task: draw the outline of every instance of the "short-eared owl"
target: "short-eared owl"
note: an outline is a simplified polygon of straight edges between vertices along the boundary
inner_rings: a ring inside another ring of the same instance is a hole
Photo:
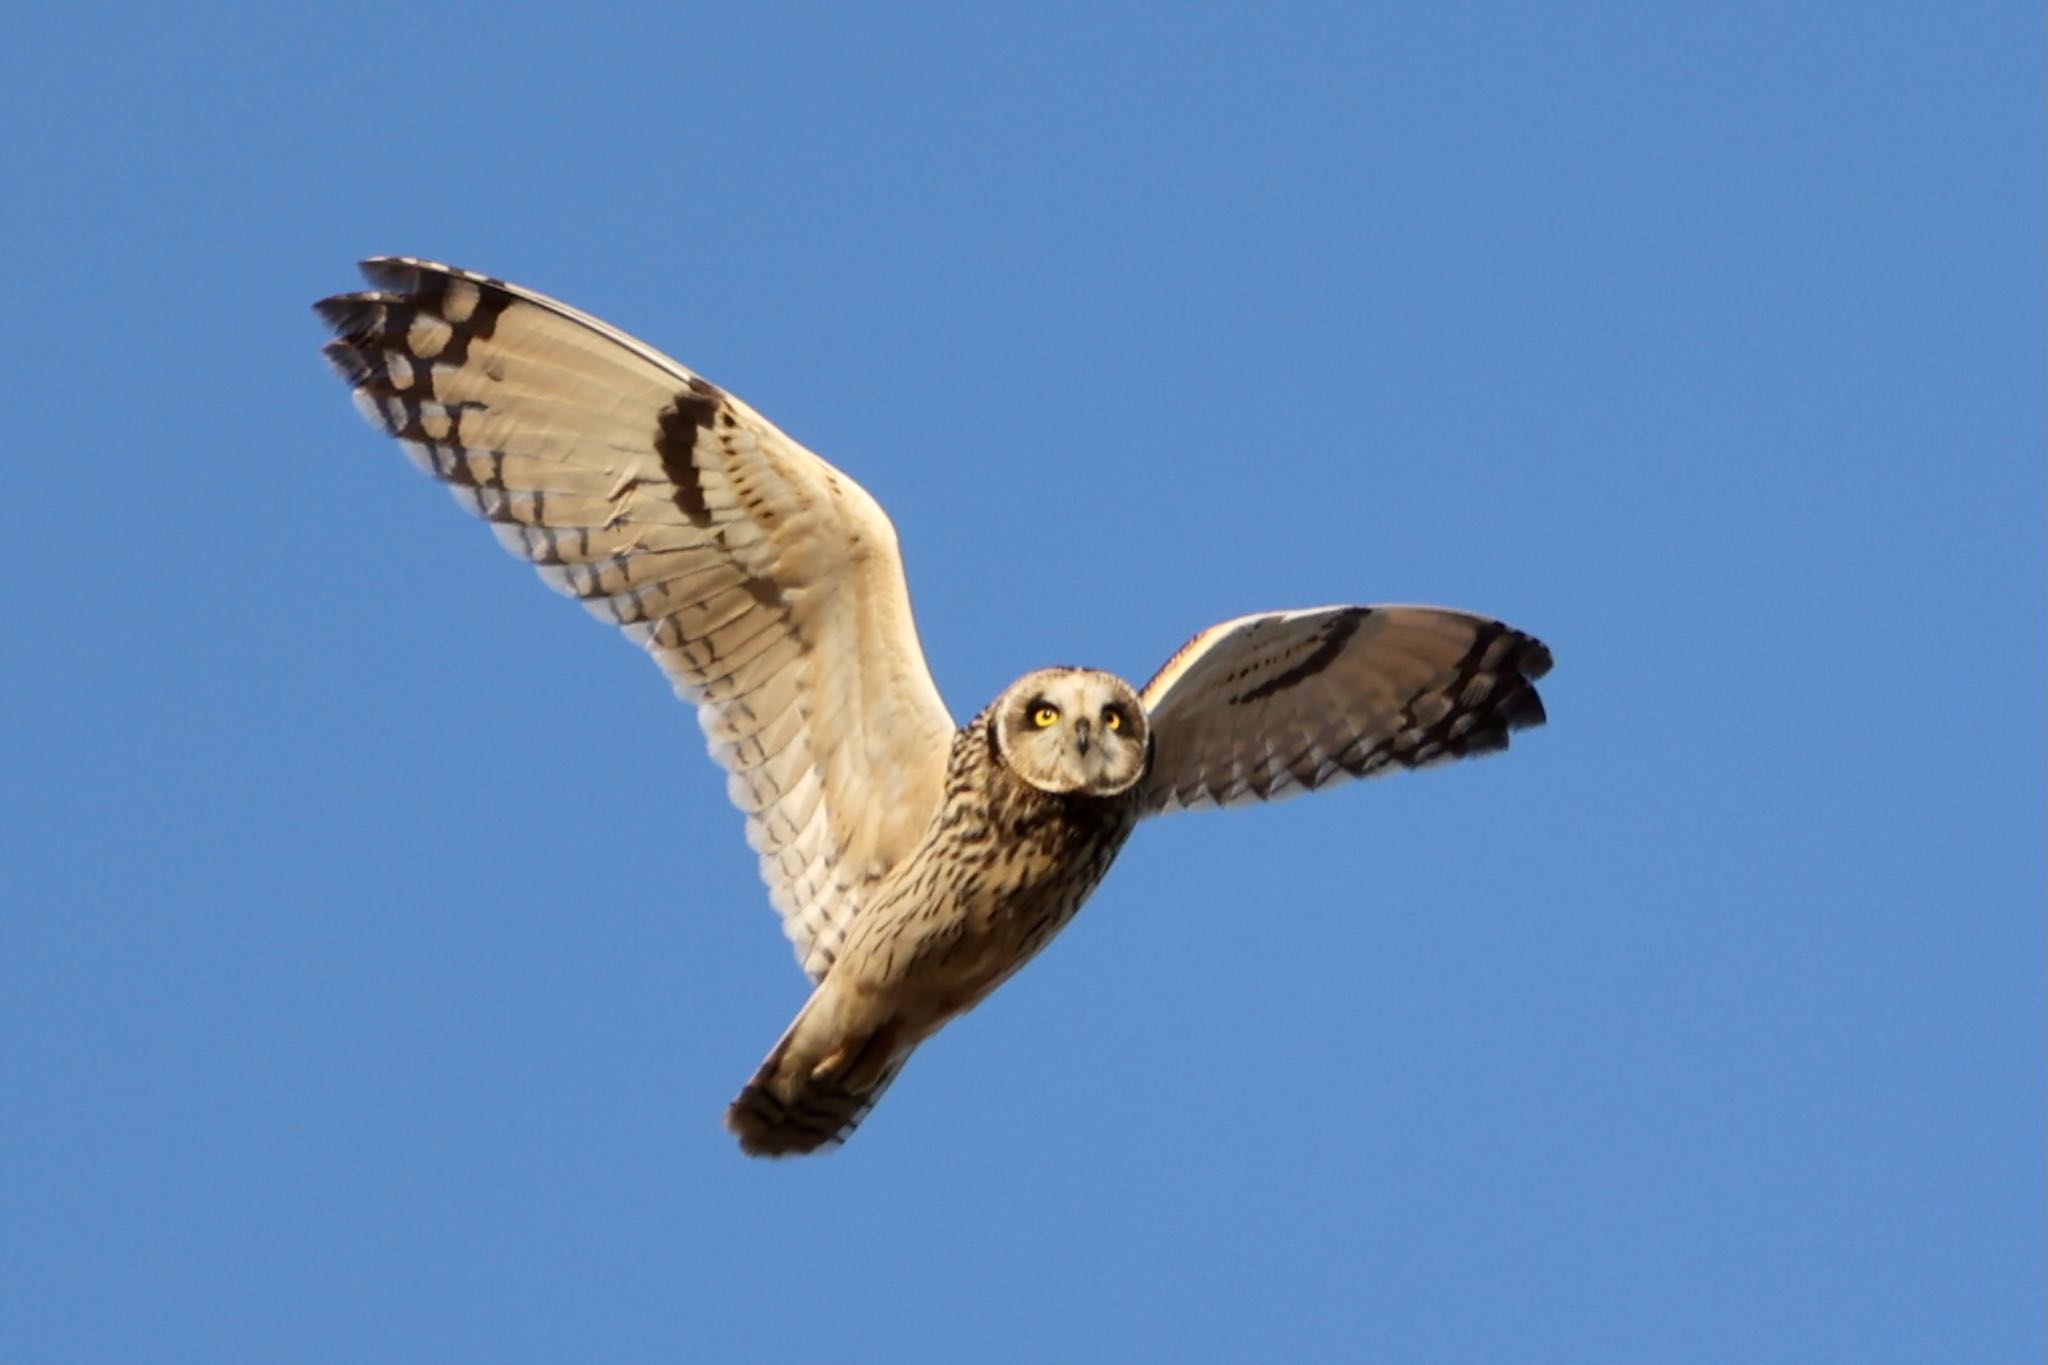
[[[324,349],[362,409],[547,581],[641,643],[697,712],[814,994],[725,1115],[747,1153],[783,1155],[836,1145],[853,1130],[920,1043],[989,994],[1075,915],[1140,819],[1178,809],[1265,800],[1505,747],[1509,732],[1545,719],[1533,682],[1551,666],[1542,643],[1493,619],[1427,606],[1337,606],[1246,615],[1200,632],[1140,690],[1102,671],[1057,667],[1024,675],[965,726],[956,728],[923,661],[892,524],[868,493],[742,403],[651,347],[561,303],[493,279],[410,258],[381,257],[363,264],[371,290],[323,299],[316,309],[337,336]]]

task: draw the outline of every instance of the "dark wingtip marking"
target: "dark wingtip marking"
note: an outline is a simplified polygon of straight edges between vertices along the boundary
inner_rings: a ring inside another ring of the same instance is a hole
[[[445,271],[446,267],[435,267],[430,263],[399,256],[375,256],[360,261],[357,266],[365,279],[375,285],[407,293],[416,292],[426,274],[437,269]]]
[[[1534,728],[1545,724],[1548,719],[1547,712],[1538,692],[1526,683],[1500,707],[1508,729]]]
[[[338,293],[318,300],[311,306],[329,328],[341,336],[357,331],[375,318],[375,311],[380,305],[396,301],[391,296],[370,292]]]
[[[1500,623],[1495,623],[1501,635],[1512,643],[1509,655],[1503,662],[1507,680],[1506,693],[1496,706],[1508,730],[1542,726],[1548,719],[1546,709],[1533,683],[1551,671],[1553,663],[1551,652],[1540,640]]]
[[[1496,621],[1480,633],[1455,667],[1451,683],[1439,692],[1461,697],[1475,681],[1490,677],[1492,694],[1473,709],[1453,708],[1435,723],[1421,728],[1418,742],[1390,752],[1393,760],[1407,766],[1418,766],[1447,757],[1467,757],[1508,748],[1510,731],[1542,725],[1547,718],[1540,698],[1530,680],[1549,668],[1549,652],[1535,639]],[[1478,720],[1462,735],[1452,735],[1451,728],[1461,716],[1477,714]],[[1414,703],[1410,704],[1403,719],[1414,729]]]
[[[376,289],[331,295],[311,305],[336,338],[322,349],[340,376],[358,388],[389,373],[386,355],[397,354],[416,360],[405,397],[416,400],[432,397],[434,367],[461,367],[474,341],[493,336],[499,318],[516,300],[501,284],[464,273],[395,258],[372,258],[361,263],[361,270]],[[441,318],[450,330],[446,344],[432,357],[414,357],[408,334],[421,314]],[[476,302],[460,320],[445,317],[447,283],[456,277],[477,287]]]
[[[375,370],[364,357],[360,355],[351,343],[344,339],[336,339],[322,346],[322,353],[335,373],[354,388],[374,375]]]

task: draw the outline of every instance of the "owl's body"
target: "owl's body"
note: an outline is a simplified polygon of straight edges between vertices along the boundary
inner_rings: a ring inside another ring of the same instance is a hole
[[[838,956],[796,1021],[728,1112],[727,1122],[750,1153],[778,1155],[811,1150],[844,1137],[864,1116],[913,1049],[950,1020],[980,1002],[1065,927],[1101,880],[1137,823],[1140,809],[1135,783],[1101,796],[1086,790],[1047,792],[1021,777],[1003,759],[996,726],[1014,687],[954,736],[940,806],[917,850],[871,889]],[[1134,749],[1142,773],[1143,748]]]
[[[644,646],[698,714],[814,993],[725,1117],[750,1154],[804,1153],[844,1140],[923,1040],[992,992],[1072,919],[1141,820],[1174,810],[1263,800],[1506,747],[1509,732],[1545,719],[1532,682],[1551,666],[1543,644],[1497,621],[1439,607],[1337,606],[1239,616],[1197,634],[1140,690],[1105,672],[1057,667],[1024,675],[964,727],[954,728],[919,650],[893,526],[867,493],[739,401],[657,351],[563,304],[490,278],[395,256],[364,262],[375,290],[323,300],[317,308],[338,336],[325,349],[365,412],[552,584]]]

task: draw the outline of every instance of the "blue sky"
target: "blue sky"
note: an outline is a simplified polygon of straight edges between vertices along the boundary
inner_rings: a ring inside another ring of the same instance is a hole
[[[13,1361],[846,1360],[2018,1361],[2043,1351],[2043,17],[2021,4],[819,8],[672,5],[556,12],[373,4],[142,12],[53,5],[12,20],[0,81],[16,553],[0,724],[0,1354]],[[1341,601],[1439,601],[1502,616],[1551,643],[1550,723],[1501,757],[1261,809],[1148,824],[1074,927],[1035,965],[927,1049],[846,1150],[796,1164],[741,1159],[717,1117],[805,994],[695,725],[645,659],[540,587],[352,415],[307,306],[384,250],[439,256],[559,295],[675,353],[866,483],[896,519],[935,676],[960,717],[1032,666],[1083,661],[1142,679],[1194,629],[1246,610]]]

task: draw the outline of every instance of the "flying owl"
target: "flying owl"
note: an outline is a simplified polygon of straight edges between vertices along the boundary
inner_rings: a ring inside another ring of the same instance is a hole
[[[315,308],[337,337],[323,348],[363,411],[548,582],[642,645],[698,714],[783,925],[815,990],[724,1117],[750,1155],[805,1154],[844,1142],[921,1043],[999,986],[1073,918],[1141,819],[1182,808],[1237,805],[1504,748],[1510,731],[1545,720],[1534,685],[1552,664],[1544,644],[1493,619],[1429,606],[1335,606],[1241,616],[1200,632],[1139,689],[1104,671],[1063,667],[1026,673],[964,726],[955,726],[928,670],[916,633],[895,531],[870,494],[738,400],[646,344],[555,300],[487,277],[408,257],[364,261],[371,290],[325,298]]]

